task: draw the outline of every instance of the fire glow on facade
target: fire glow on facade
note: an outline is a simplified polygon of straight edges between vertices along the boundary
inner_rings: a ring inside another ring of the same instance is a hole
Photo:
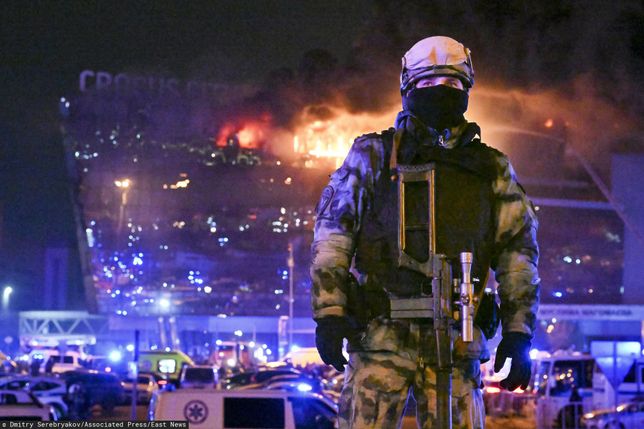
[[[215,142],[217,147],[224,147],[228,145],[231,138],[236,137],[241,148],[246,149],[261,149],[267,137],[267,131],[271,128],[270,121],[270,117],[266,116],[265,118],[258,120],[248,120],[237,123],[230,122],[221,127]]]
[[[347,154],[355,138],[363,134],[389,128],[393,123],[397,109],[393,109],[384,113],[352,113],[344,108],[333,108],[329,111],[333,114],[327,119],[311,119],[304,110],[298,126],[293,130],[293,152],[299,156],[307,156],[311,158],[325,158],[334,160],[338,167]]]

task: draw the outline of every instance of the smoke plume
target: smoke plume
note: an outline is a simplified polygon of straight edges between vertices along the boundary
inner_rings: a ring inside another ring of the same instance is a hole
[[[447,35],[460,41],[471,49],[476,74],[471,106],[479,113],[469,112],[485,124],[511,126],[522,129],[537,129],[549,119],[566,129],[561,137],[602,169],[606,168],[607,153],[615,149],[642,150],[642,140],[636,136],[641,131],[644,100],[641,96],[644,76],[644,12],[640,2],[627,0],[608,3],[598,0],[580,3],[562,1],[540,2],[507,2],[431,1],[405,0],[394,3],[381,0],[375,2],[373,11],[353,45],[350,55],[342,61],[323,49],[305,52],[298,70],[278,69],[268,74],[265,83],[255,96],[246,100],[244,104],[272,111],[275,128],[291,130],[305,120],[327,120],[339,106],[351,113],[378,114],[396,110],[399,104],[398,78],[401,55],[418,40],[429,35]],[[504,107],[489,101],[502,99]],[[478,99],[487,111],[476,107]]]

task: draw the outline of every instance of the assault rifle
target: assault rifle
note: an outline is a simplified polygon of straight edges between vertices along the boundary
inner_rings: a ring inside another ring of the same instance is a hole
[[[433,328],[436,342],[437,372],[437,418],[440,429],[452,429],[452,386],[454,333],[460,323],[460,336],[463,342],[473,342],[475,297],[471,277],[473,255],[469,252],[462,252],[459,256],[461,278],[454,278],[453,274],[454,270],[447,256],[436,252],[435,174],[437,169],[434,163],[419,165],[396,165],[395,156],[392,156],[392,179],[398,182],[399,229],[398,244],[399,253],[398,265],[421,273],[431,280],[431,294],[424,294],[411,298],[390,298],[391,319],[433,319]],[[414,182],[427,183],[428,199],[428,222],[419,224],[410,223],[406,211],[406,187]],[[428,230],[428,259],[422,263],[407,253],[408,233]]]

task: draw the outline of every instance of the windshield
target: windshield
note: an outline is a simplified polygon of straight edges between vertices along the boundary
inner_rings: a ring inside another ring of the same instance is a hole
[[[68,356],[52,355],[50,358],[53,363],[58,363],[73,364],[73,358],[72,356]]]
[[[214,381],[214,372],[212,368],[188,368],[187,367],[184,380],[189,381],[197,381],[210,382]]]
[[[588,388],[592,387],[592,382],[593,362],[589,360],[565,360],[555,362],[552,373],[555,383],[550,392],[551,396],[570,396],[574,388]]]

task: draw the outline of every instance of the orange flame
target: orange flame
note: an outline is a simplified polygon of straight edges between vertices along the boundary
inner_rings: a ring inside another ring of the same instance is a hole
[[[236,136],[241,148],[248,149],[258,149],[262,147],[266,140],[270,125],[270,117],[265,116],[258,120],[254,119],[250,120],[234,122],[229,122],[222,126],[216,139],[216,146],[223,147],[227,145],[228,139]]]
[[[315,158],[333,159],[338,166],[346,156],[355,138],[366,133],[386,129],[392,125],[397,111],[396,109],[382,113],[352,113],[343,108],[329,108],[331,114],[329,119],[308,118],[306,113],[303,113],[299,125],[294,132],[293,143],[293,151],[299,155],[308,155]]]

